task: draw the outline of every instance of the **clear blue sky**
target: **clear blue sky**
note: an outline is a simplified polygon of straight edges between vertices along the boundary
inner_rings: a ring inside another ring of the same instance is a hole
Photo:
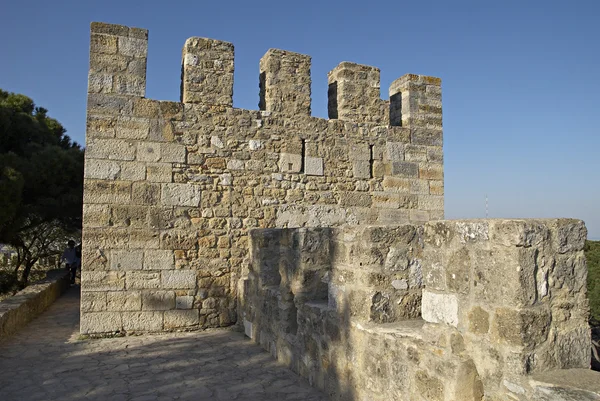
[[[590,239],[600,239],[600,139],[598,121],[600,114],[600,1],[590,1],[366,1],[190,1],[18,1],[1,0],[0,23],[0,88],[29,95],[67,128],[69,135],[82,145],[85,140],[85,112],[90,21],[101,21],[145,28],[150,30],[147,98],[179,100],[181,47],[189,36],[201,36],[230,41],[235,44],[236,60],[234,103],[236,107],[258,109],[258,61],[268,48],[280,48],[312,55],[313,115],[326,118],[326,73],[343,60],[378,66],[381,70],[383,97],[392,81],[407,72],[441,77],[443,91],[446,218],[485,217],[484,195],[489,195],[489,217],[574,217],[586,220]]]

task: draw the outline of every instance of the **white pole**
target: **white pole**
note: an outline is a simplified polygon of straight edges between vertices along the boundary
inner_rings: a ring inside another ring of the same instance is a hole
[[[488,197],[486,193],[485,198],[485,216],[487,220],[488,217]]]

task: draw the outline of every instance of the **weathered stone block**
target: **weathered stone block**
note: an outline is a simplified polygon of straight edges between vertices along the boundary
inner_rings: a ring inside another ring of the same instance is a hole
[[[163,330],[163,312],[151,311],[153,312],[122,312],[123,328],[126,331],[131,331],[150,332]]]
[[[140,181],[145,180],[146,176],[146,166],[144,163],[132,162],[120,162],[121,171],[119,176],[121,180],[128,181]]]
[[[405,160],[411,162],[428,162],[428,157],[427,153],[429,148],[425,146],[414,145],[407,145],[405,149]]]
[[[227,166],[226,164],[227,169],[232,170],[244,170],[245,166],[245,165],[244,161],[240,160],[232,159],[227,161]]]
[[[511,345],[532,347],[540,344],[546,340],[550,329],[551,319],[550,311],[543,307],[541,308],[517,310],[502,308],[496,309],[492,323],[491,337],[492,341],[502,342]]]
[[[122,330],[123,326],[122,318],[120,312],[89,312],[85,313],[82,313],[80,321],[80,331],[82,334],[97,333],[103,333],[116,332]]]
[[[200,187],[192,184],[166,183],[161,186],[161,194],[162,204],[173,206],[194,206],[196,207],[200,205],[201,197],[201,192]]]
[[[110,258],[111,262],[111,270],[142,270],[142,258],[143,252],[140,250],[112,250]]]
[[[411,162],[392,162],[391,165],[391,174],[395,176],[410,178],[417,178],[419,173],[418,164]]]
[[[144,291],[141,296],[141,309],[144,310],[160,311],[165,310],[170,310],[175,308],[175,292],[171,291]]]
[[[319,157],[315,157],[307,156],[305,159],[305,174],[319,176],[323,176],[324,172],[323,167],[323,158]]]
[[[470,311],[468,315],[469,323],[468,327],[470,332],[480,335],[488,333],[489,329],[489,313],[480,307],[476,306]]]
[[[415,129],[411,131],[411,143],[417,145],[421,145],[443,147],[442,130],[433,130]]]
[[[120,75],[115,76],[113,86],[113,92],[126,95],[138,96],[142,97],[145,96],[146,83],[145,76],[142,76],[130,74]],[[138,130],[128,127],[123,130],[122,133],[124,137],[147,138],[147,133],[143,130]],[[119,132],[117,129],[117,137],[119,136]]]
[[[561,219],[557,220],[558,234],[556,237],[555,246],[558,253],[562,254],[574,251],[581,251],[584,247],[587,236],[587,230],[584,223],[580,220],[568,219]]]
[[[126,204],[131,201],[131,183],[122,181],[107,182],[105,181],[97,181],[86,179],[84,182],[84,203],[89,204],[100,203],[105,204],[109,203]]]
[[[141,310],[142,306],[141,300],[141,296],[140,292],[134,291],[120,291],[116,292],[107,292],[106,294],[107,310],[112,311],[137,311]]]
[[[113,227],[123,227],[142,228],[146,228],[146,217],[149,208],[145,206],[129,205],[115,205],[110,208],[110,220],[109,225]]]
[[[156,289],[161,288],[161,278],[159,272],[135,271],[126,271],[126,289]]]
[[[196,309],[189,310],[172,310],[164,312],[164,323],[165,329],[169,329],[186,328],[198,326],[200,322],[199,317],[199,311]]]
[[[85,178],[93,179],[110,180],[114,180],[119,178],[121,172],[121,168],[118,162],[109,160],[105,160],[91,159],[87,158],[85,162],[84,175]]]
[[[88,113],[95,115],[105,115],[114,116],[131,114],[133,107],[133,105],[130,97],[124,96],[116,96],[113,94],[91,93],[88,96]],[[115,83],[113,81],[113,88]]]
[[[128,56],[142,58],[146,57],[147,53],[148,41],[143,39],[134,38],[128,37],[118,37],[118,45],[119,53]]]
[[[378,224],[389,225],[399,225],[408,223],[410,221],[409,214],[409,210],[389,209],[380,209],[379,212],[378,218],[377,220]]]
[[[280,153],[279,160],[278,164],[280,172],[289,173],[300,173],[302,166],[302,157],[300,154]]]
[[[167,183],[172,183],[172,165],[169,163],[148,163],[146,166],[146,179],[148,182]]]
[[[125,272],[107,271],[81,271],[81,281],[86,291],[114,291],[123,290],[125,287]]]
[[[185,146],[173,143],[161,143],[161,161],[168,163],[185,163],[187,151]]]
[[[169,250],[144,250],[144,259],[143,268],[146,270],[170,270],[175,268],[174,260],[174,255],[173,251]]]
[[[192,232],[179,230],[170,230],[160,233],[160,249],[190,249],[194,248],[197,244],[198,239],[196,231]]]
[[[160,239],[158,230],[146,229],[132,229],[129,234],[129,238],[128,242],[129,248],[137,249],[141,248],[150,249],[158,249],[160,246]]]
[[[433,195],[444,195],[444,188],[443,181],[431,180],[433,181],[429,181],[430,194]]]
[[[145,118],[126,116],[121,116],[117,118],[115,126],[115,133],[117,138],[140,140],[147,139],[150,128],[150,123],[149,119]],[[122,93],[126,93],[133,92],[140,89],[134,87],[130,88],[130,86],[134,85],[134,82],[125,81],[124,76],[119,76],[115,82],[115,86],[119,86],[124,87],[119,91]]]
[[[160,198],[160,190],[161,188],[159,184],[144,182],[134,182],[131,187],[131,203],[139,205],[158,205]]]
[[[81,312],[97,312],[106,311],[107,309],[106,292],[98,292],[82,291],[81,294],[81,299],[80,304]]]
[[[88,114],[86,125],[86,138],[87,142],[86,155],[89,150],[89,145],[99,138],[114,138],[115,134],[114,127],[116,120],[116,118],[112,116]]]
[[[387,192],[394,192],[403,193],[407,194],[411,192],[411,180],[405,178],[401,178],[389,176],[384,176],[382,183],[383,189]]]
[[[131,142],[118,139],[91,139],[87,141],[86,154],[86,158],[93,159],[125,160],[135,160],[136,147]]]
[[[370,149],[368,144],[351,144],[349,147],[349,159],[352,161],[369,161],[371,158]]]
[[[417,210],[411,209],[410,212],[410,221],[413,223],[424,223],[430,220],[430,214],[426,211]]]
[[[193,307],[194,301],[194,297],[192,296],[177,296],[176,299],[176,309],[192,309]]]
[[[101,22],[91,22],[91,32],[92,34],[96,33],[109,35],[116,36],[128,36],[129,34],[130,28],[126,26],[114,24],[110,24]],[[147,35],[147,30],[144,30],[146,33]]]
[[[145,162],[158,162],[161,158],[160,143],[150,142],[139,142],[137,145],[137,160]]]
[[[118,42],[117,37],[107,35],[97,34],[92,34],[90,42],[90,52],[93,53],[114,54],[117,53],[118,46]]]
[[[353,170],[353,174],[355,178],[363,179],[367,179],[371,178],[371,162],[369,161],[354,161],[352,164]]]
[[[444,293],[435,293],[427,290],[423,290],[422,295],[422,316],[425,321],[436,323],[444,323],[456,327],[459,321],[458,312],[458,299],[456,295]]]
[[[423,166],[419,167],[418,174],[419,178],[427,180],[443,180],[443,166],[440,164],[436,164],[430,163]]]
[[[169,270],[162,272],[161,288],[170,289],[192,289],[196,288],[196,272],[188,270]]]
[[[444,211],[444,200],[443,196],[425,195],[418,195],[418,205],[416,208],[427,211],[434,210],[439,210]]]
[[[356,206],[367,207],[371,206],[372,202],[371,195],[367,193],[345,192],[340,195],[340,203],[339,201],[340,206],[349,207]]]
[[[108,205],[96,204],[83,204],[83,220],[86,227],[105,227],[109,225],[110,215],[110,209]]]
[[[444,401],[444,393],[445,389],[444,384],[441,380],[429,374],[425,370],[420,370],[416,372],[414,378],[414,382],[418,393],[422,395],[426,400],[435,401]]]
[[[89,93],[111,93],[113,86],[113,76],[109,74],[93,73],[89,73],[88,90]]]
[[[386,161],[396,162],[405,161],[405,144],[398,142],[387,142],[384,155]]]

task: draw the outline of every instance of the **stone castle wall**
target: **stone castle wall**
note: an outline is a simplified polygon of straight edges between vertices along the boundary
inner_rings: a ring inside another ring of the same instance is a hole
[[[240,295],[240,315],[246,334],[280,361],[324,391],[333,399],[356,400],[458,400],[462,401],[539,400],[600,400],[600,374],[588,371],[591,358],[586,289],[587,270],[583,249],[587,232],[582,222],[568,219],[548,220],[474,220],[430,222],[423,225],[409,224],[397,227],[356,227],[253,230],[251,234],[252,261]],[[589,387],[582,387],[578,378],[588,377]]]
[[[142,29],[93,22],[91,30],[84,195],[81,332],[86,333],[153,331],[229,326],[237,320],[236,299],[239,280],[247,274],[250,228],[331,227],[346,225],[421,223],[444,218],[441,86],[439,78],[408,74],[391,83],[389,101],[380,99],[378,68],[344,62],[328,74],[329,120],[311,117],[310,56],[271,48],[259,62],[259,111],[233,108],[233,44],[210,39],[191,38],[186,41],[182,56],[181,102],[145,99],[148,32]]]

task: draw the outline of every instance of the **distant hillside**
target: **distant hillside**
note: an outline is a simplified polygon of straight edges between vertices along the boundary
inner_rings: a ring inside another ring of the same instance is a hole
[[[588,295],[590,302],[591,317],[595,322],[596,325],[600,325],[600,241],[587,241],[585,247],[585,252],[588,268]]]

